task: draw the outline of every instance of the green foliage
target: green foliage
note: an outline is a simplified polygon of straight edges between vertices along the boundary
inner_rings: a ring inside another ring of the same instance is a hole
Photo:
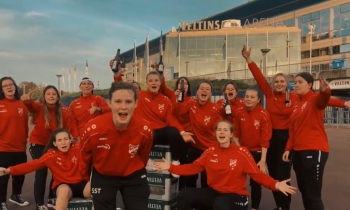
[[[188,79],[190,80],[191,88],[191,92],[194,93],[197,91],[199,84],[203,81],[209,81],[213,86],[213,92],[221,92],[223,86],[228,82],[234,81],[233,82],[238,90],[244,90],[250,87],[256,87],[256,85],[249,85],[241,81],[237,80],[223,79],[217,80],[212,80],[194,79]],[[176,79],[171,81],[167,81],[166,84],[169,88],[173,89],[175,86]]]
[[[257,87],[257,85],[250,85],[238,80],[221,79],[219,80],[209,80],[209,82],[211,82],[213,86],[213,92],[221,92],[221,90],[225,83],[232,81],[233,81],[236,86],[237,90],[244,90],[250,87]],[[190,80],[191,88],[191,92],[194,93],[196,92],[200,82],[205,81],[202,79],[188,79]],[[108,95],[108,91],[109,89],[98,90],[94,89],[94,95],[106,96]],[[64,94],[62,98],[76,98],[80,97],[81,92],[77,92],[76,93],[66,94],[68,93]],[[166,84],[170,89],[174,89],[176,81],[177,80],[169,80],[171,81],[166,81]],[[147,87],[145,84],[141,84],[142,91],[147,89]]]
[[[81,93],[82,92],[77,92],[73,93],[64,93],[62,97],[63,98],[76,98],[80,97]],[[97,90],[96,89],[92,92],[94,92],[94,95],[105,96],[109,95],[108,94],[109,89],[105,89]]]

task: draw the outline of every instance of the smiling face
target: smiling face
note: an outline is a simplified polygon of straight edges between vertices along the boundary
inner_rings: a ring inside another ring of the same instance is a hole
[[[67,152],[69,149],[71,145],[71,140],[69,134],[66,132],[59,132],[61,133],[57,133],[55,140],[53,143],[54,146],[57,147],[58,150],[62,152]]]
[[[224,90],[224,94],[227,95],[227,96],[229,100],[233,100],[235,99],[237,95],[237,91],[234,85],[232,84],[227,84]]]
[[[159,75],[155,74],[149,74],[146,79],[147,80],[146,83],[148,87],[148,89],[151,93],[155,94],[159,92],[160,87],[161,83]]]
[[[8,79],[4,79],[6,80],[3,80],[1,86],[2,90],[4,93],[5,97],[10,99],[15,97],[14,96],[16,91],[16,87],[12,80]]]
[[[297,76],[296,78],[295,76],[294,85],[294,90],[296,94],[301,96],[305,94],[311,89],[312,85],[312,84],[307,82],[303,77],[299,76]]]
[[[285,77],[281,75],[280,75],[276,77],[273,82],[273,87],[276,92],[285,92],[288,84],[287,85],[287,81]]]
[[[93,83],[87,80],[83,80],[80,85],[79,87],[82,92],[83,95],[86,96],[91,94],[94,88]]]
[[[209,100],[212,94],[211,85],[207,83],[203,82],[202,82],[199,87],[197,91],[197,97],[200,103],[204,104],[205,103]]]
[[[217,141],[218,141],[220,145],[229,145],[233,136],[232,125],[231,125],[227,122],[219,122],[216,128],[216,135]]]
[[[248,89],[245,94],[244,100],[245,106],[246,104],[247,109],[251,110],[255,108],[260,101],[260,99],[257,91],[255,90],[250,90]]]
[[[135,96],[132,90],[124,89],[113,91],[111,99],[109,102],[109,105],[113,114],[113,118],[115,126],[119,129],[123,129],[127,127],[128,126],[132,116],[135,108],[136,108],[137,101],[135,100]]]
[[[44,94],[44,97],[45,101],[48,105],[52,105],[56,104],[56,103],[58,100],[59,99],[58,92],[56,92],[56,90],[52,88],[50,88],[46,90]]]

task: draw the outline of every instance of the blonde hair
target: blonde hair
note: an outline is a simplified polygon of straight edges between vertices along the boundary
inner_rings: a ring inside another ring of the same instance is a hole
[[[288,75],[286,75],[282,73],[277,73],[277,75],[276,73],[272,79],[272,83],[271,85],[273,89],[274,89],[273,85],[277,77],[282,76],[285,80],[287,84],[286,91],[286,95],[285,102],[286,106],[288,106],[289,108],[290,104],[290,91],[288,86],[289,82],[289,80],[287,76]]]
[[[216,124],[215,128],[215,132],[217,129],[219,124],[221,123],[225,123],[229,125],[230,132],[233,134],[234,130],[234,126],[233,125],[230,121],[226,120],[221,120]],[[233,135],[230,139],[231,142],[237,144],[235,145],[239,145],[234,139]]]

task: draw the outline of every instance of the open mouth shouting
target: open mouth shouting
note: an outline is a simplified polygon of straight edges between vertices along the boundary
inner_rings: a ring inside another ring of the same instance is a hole
[[[158,87],[155,85],[151,86],[152,93],[153,92],[158,91]]]
[[[127,120],[128,114],[127,112],[119,112],[118,115],[120,120],[123,121]]]
[[[219,140],[225,140],[226,136],[225,135],[222,135],[218,136]]]

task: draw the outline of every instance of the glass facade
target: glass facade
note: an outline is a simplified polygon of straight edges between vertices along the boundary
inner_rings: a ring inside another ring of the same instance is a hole
[[[247,29],[247,34],[228,34],[226,40],[226,35],[185,36],[186,33],[181,33],[180,38],[176,37],[167,38],[167,43],[165,49],[165,62],[168,66],[173,68],[175,77],[180,76],[194,77],[195,76],[201,76],[219,79],[223,78],[240,79],[253,78],[248,69],[245,60],[241,54],[241,50],[244,44],[252,48],[251,57],[259,66],[263,58],[260,49],[265,48],[272,49],[267,55],[267,75],[271,76],[278,72],[291,73],[295,73],[300,71],[301,56],[300,55],[301,47],[300,32],[294,32],[272,33],[258,33],[250,34]],[[180,39],[180,49],[177,48]],[[289,42],[287,42],[289,33]]]

